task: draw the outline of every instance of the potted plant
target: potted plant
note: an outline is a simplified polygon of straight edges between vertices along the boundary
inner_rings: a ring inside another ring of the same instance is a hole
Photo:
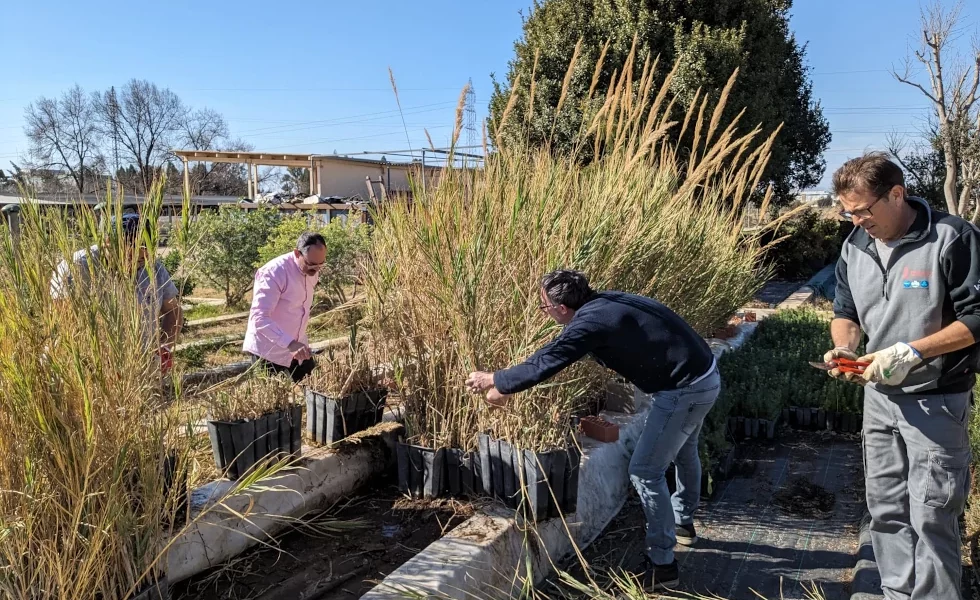
[[[318,444],[331,444],[352,434],[381,423],[389,390],[380,383],[379,378],[370,365],[364,348],[358,343],[356,324],[351,326],[347,357],[335,357],[333,351],[328,351],[328,357],[320,362],[305,390],[307,414],[306,429],[311,438]]]
[[[208,429],[216,465],[230,479],[235,480],[243,476],[257,465],[279,459],[284,455],[298,457],[301,452],[301,432],[302,406],[295,403],[292,383],[284,377],[253,376],[233,388],[216,391],[210,395]]]
[[[534,451],[482,433],[479,437],[479,452],[482,486],[486,493],[503,502],[509,507],[523,510],[526,516],[535,520],[542,520],[572,513],[577,509],[578,480],[581,451],[572,440],[560,447],[544,451]]]

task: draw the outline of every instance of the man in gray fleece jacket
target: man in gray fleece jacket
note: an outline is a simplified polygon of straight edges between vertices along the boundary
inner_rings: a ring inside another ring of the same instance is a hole
[[[837,284],[831,333],[835,348],[824,357],[829,361],[840,357],[852,359],[865,333],[868,355],[859,359],[872,362],[863,375],[831,371],[831,375],[865,385],[863,443],[867,501],[871,516],[871,537],[886,599],[960,599],[961,563],[958,523],[968,492],[971,454],[967,429],[971,407],[980,333],[980,232],[970,222],[930,208],[926,202],[906,194],[903,171],[882,153],[871,153],[845,163],[834,175],[833,186],[843,208],[841,214],[857,226],[844,244],[837,268]]]

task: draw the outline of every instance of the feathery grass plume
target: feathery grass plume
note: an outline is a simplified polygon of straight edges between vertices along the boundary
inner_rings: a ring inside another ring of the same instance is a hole
[[[411,140],[408,132],[407,125],[402,108],[395,78],[391,66],[388,67],[390,83],[394,94],[406,137],[409,149],[410,151],[412,148]]]
[[[575,47],[563,80],[561,91],[557,104],[554,110],[554,115],[552,127],[549,137],[549,146],[553,138],[558,119],[567,97],[569,85],[574,74],[579,55],[584,41],[580,38]]]
[[[459,96],[455,112],[455,121],[453,133],[450,146],[449,160],[452,160],[453,153],[458,142],[463,126],[466,97],[471,88],[471,84],[469,82],[463,86]]]
[[[42,207],[28,197],[22,206],[19,236],[15,243],[5,224],[0,224],[0,427],[8,434],[0,437],[0,599],[23,600],[82,598],[121,600],[157,580],[170,541],[191,447],[181,416],[180,398],[169,403],[158,363],[159,332],[137,300],[138,251],[103,217],[122,214],[121,201],[110,191],[101,221],[88,205],[78,204],[63,209]],[[154,223],[162,205],[163,182],[156,183],[145,200],[141,219]],[[150,258],[156,255],[156,227],[148,227],[139,241]],[[74,284],[52,287],[52,275],[63,260]],[[88,250],[88,267],[80,267],[71,259],[75,251],[98,245],[98,251]],[[255,479],[236,483],[228,493],[237,494]],[[188,525],[208,512],[210,508],[188,520]]]
[[[637,85],[629,66],[610,81],[610,95],[580,131],[602,151],[584,167],[575,151],[564,153],[502,140],[479,173],[446,166],[436,187],[413,190],[413,202],[390,202],[377,217],[372,246],[368,307],[374,343],[392,368],[406,406],[406,427],[414,443],[474,449],[478,432],[488,431],[523,448],[542,450],[566,445],[570,437],[569,417],[600,397],[606,370],[583,360],[544,384],[515,396],[505,411],[490,411],[462,385],[470,370],[497,370],[523,360],[561,330],[538,309],[540,276],[557,267],[573,267],[587,272],[596,289],[617,289],[654,296],[677,312],[706,336],[748,300],[767,277],[757,237],[742,237],[742,204],[758,188],[756,176],[769,160],[770,142],[759,138],[759,128],[737,135],[737,123],[708,122],[703,105],[693,104],[683,120],[708,135],[701,152],[682,157],[668,135],[677,125],[664,87],[670,82],[655,81],[653,59],[647,58]]]

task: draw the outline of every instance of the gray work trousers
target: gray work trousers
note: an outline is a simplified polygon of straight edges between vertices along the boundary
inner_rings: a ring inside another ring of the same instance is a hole
[[[867,501],[871,516],[871,539],[882,582],[882,592],[888,600],[961,599],[961,548],[958,524],[969,490],[971,453],[968,435],[971,392],[955,394],[883,394],[868,385],[864,395],[863,445]]]

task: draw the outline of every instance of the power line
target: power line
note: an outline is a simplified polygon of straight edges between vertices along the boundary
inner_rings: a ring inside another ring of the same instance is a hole
[[[220,91],[243,92],[385,92],[393,92],[392,87],[370,88],[299,88],[292,87],[288,88],[188,88],[184,91]],[[459,87],[406,88],[398,87],[400,91],[435,91],[460,90]]]
[[[378,117],[368,119],[354,120],[301,127],[296,127],[292,128],[253,134],[248,134],[241,136],[250,139],[260,137],[272,136],[301,131],[307,131],[324,128],[347,125],[360,125],[372,121],[377,121],[395,117],[392,115],[388,116]],[[404,113],[407,115],[415,115],[446,110],[446,107],[416,111],[411,111]]]
[[[375,134],[364,136],[341,138],[328,138],[324,139],[297,141],[286,145],[263,148],[266,150],[272,150],[284,148],[290,148],[298,146],[344,141],[351,141],[363,139],[368,139],[389,136],[393,134],[386,132],[385,133]],[[431,127],[428,129],[444,129],[452,126],[447,125]],[[416,133],[423,132],[422,128],[411,130]]]
[[[281,125],[258,128],[238,132],[238,134],[259,132],[273,130],[288,130],[292,127],[303,125],[303,126],[317,124],[333,124],[338,123],[343,124],[344,121],[351,119],[360,119],[366,117],[384,116],[383,118],[398,116],[402,111],[395,109],[394,110],[380,111],[323,119],[307,121],[302,121],[288,125]],[[405,111],[414,111],[418,109],[433,107],[438,107],[445,108],[456,103],[452,101],[441,102],[415,106],[406,108]],[[366,118],[362,120],[375,120]],[[415,112],[410,114],[419,114]]]
[[[888,73],[891,72],[887,69],[869,69],[865,70],[852,70],[836,71],[814,72],[811,74],[816,75],[833,75],[856,74],[874,73],[879,72],[884,72]]]

